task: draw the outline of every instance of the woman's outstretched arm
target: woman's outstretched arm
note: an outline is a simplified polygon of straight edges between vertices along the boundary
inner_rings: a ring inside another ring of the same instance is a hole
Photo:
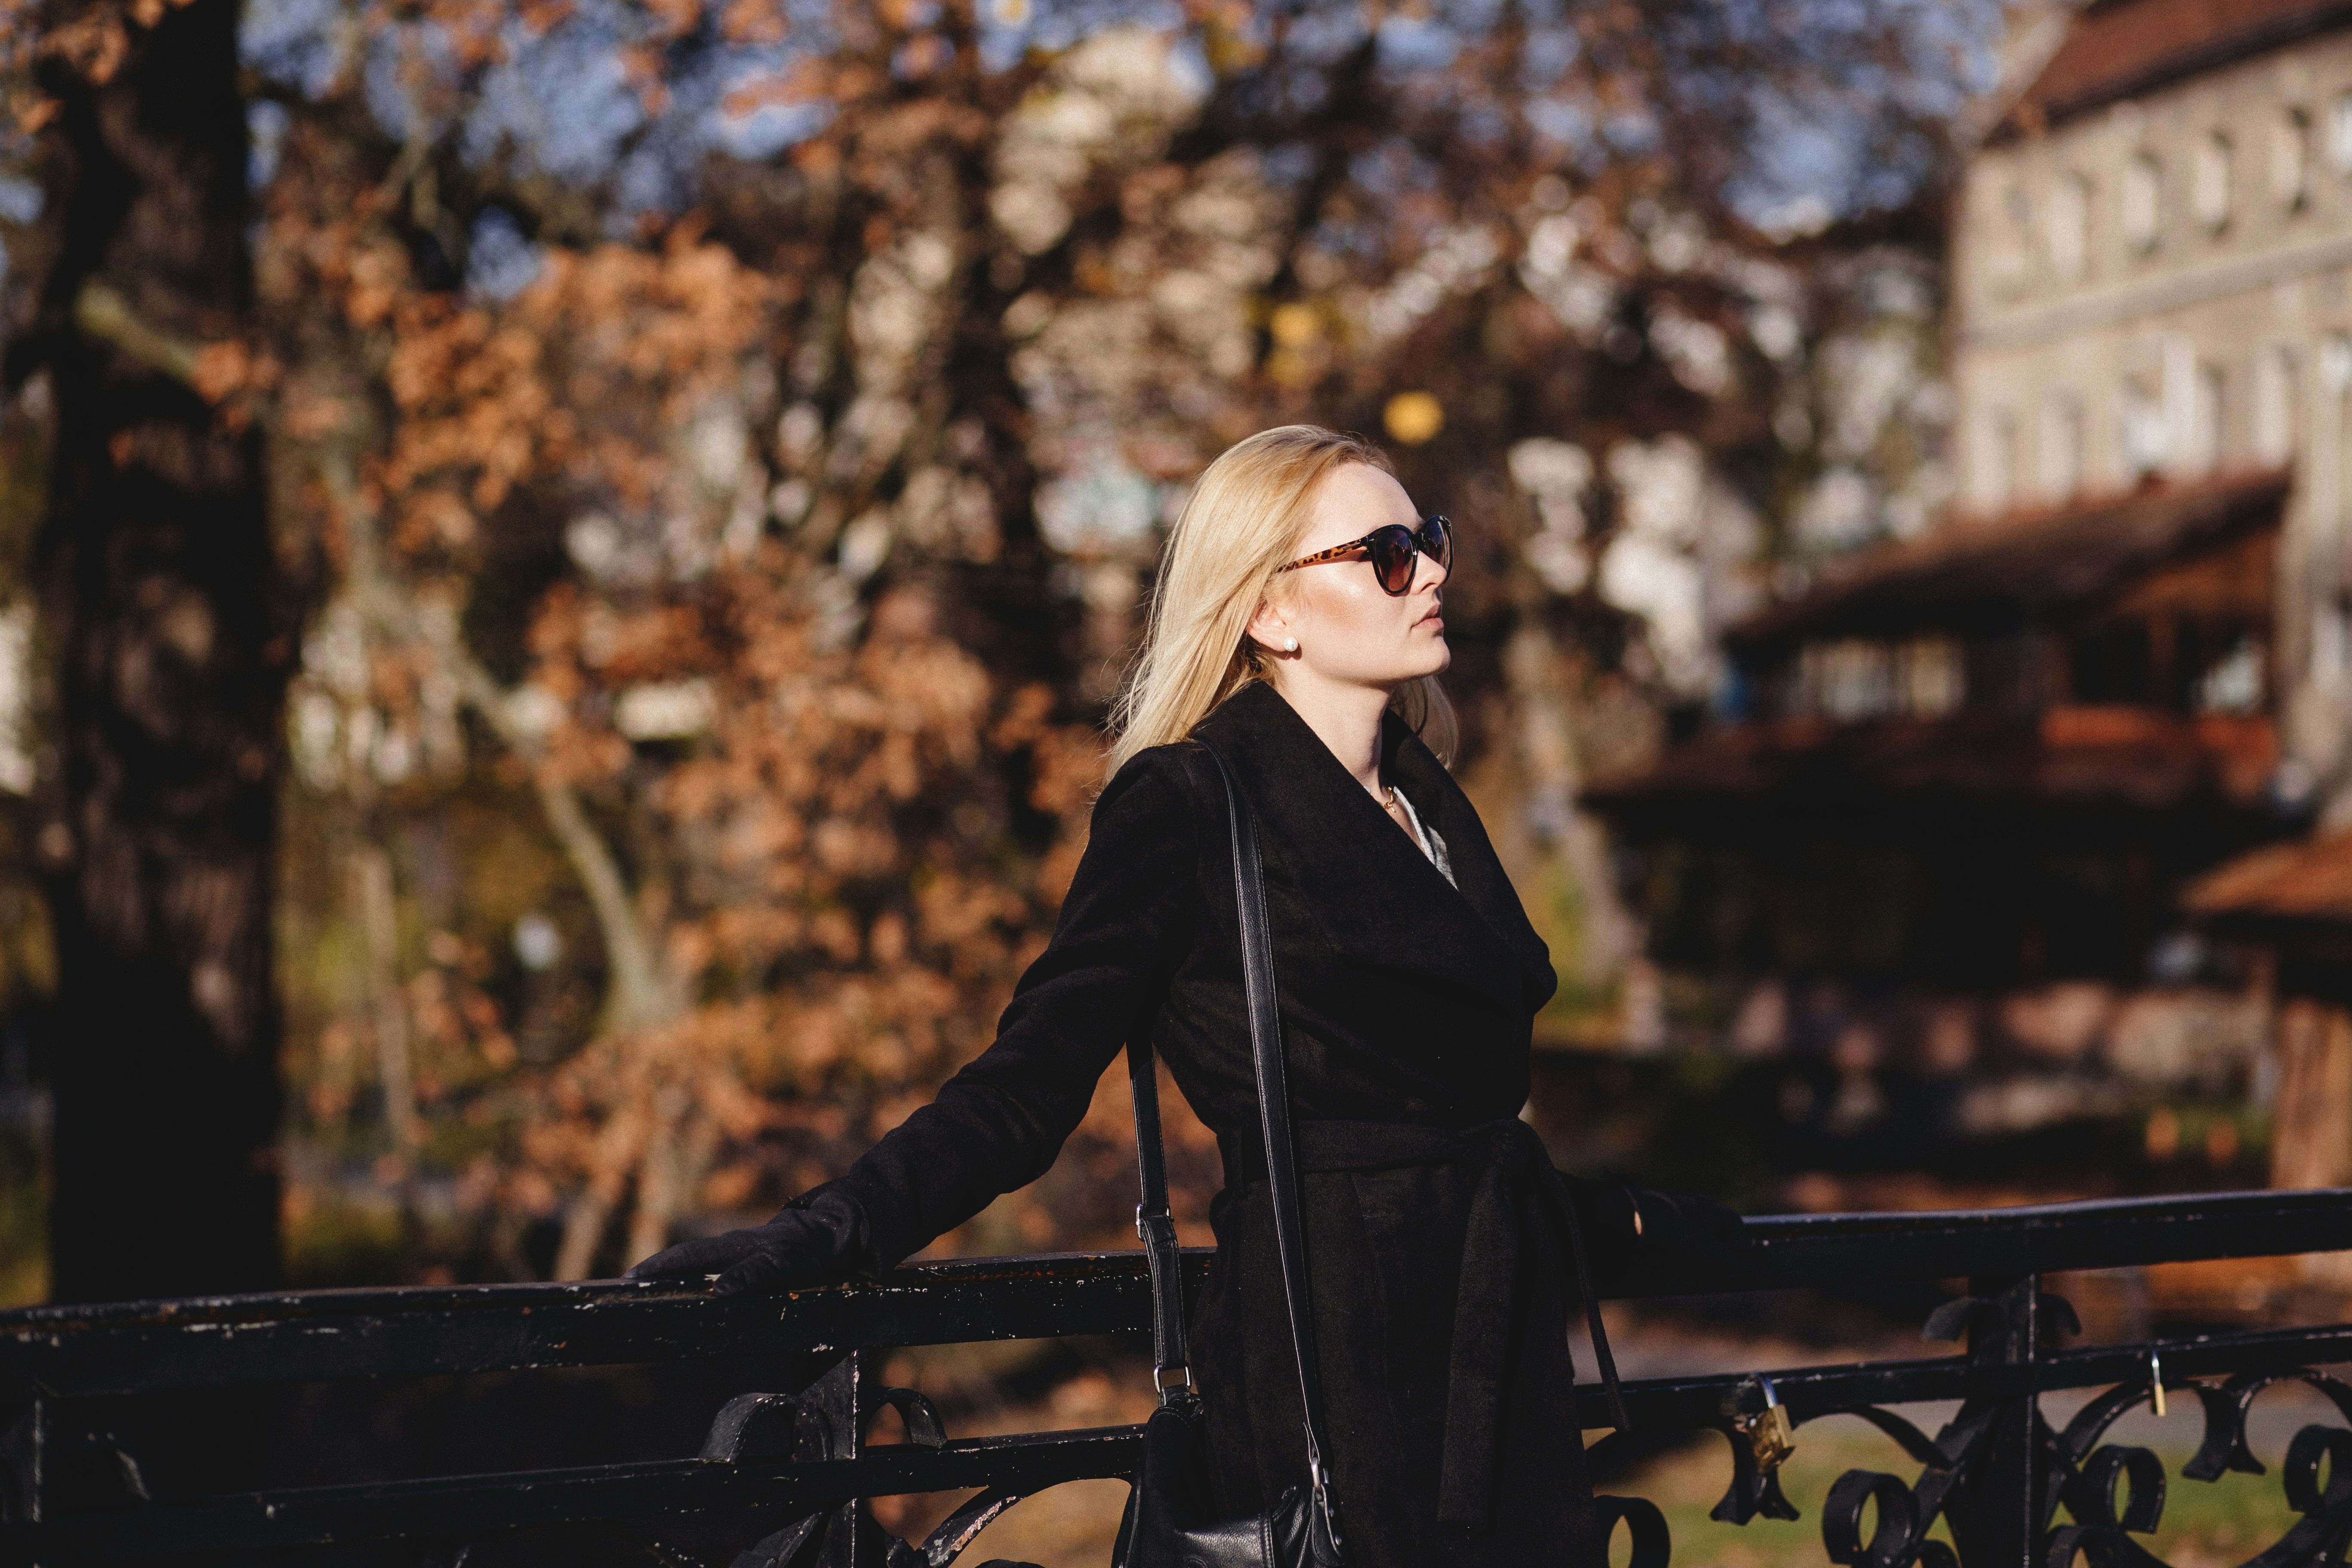
[[[634,1267],[632,1279],[719,1273],[721,1291],[788,1289],[887,1268],[973,1215],[997,1196],[1042,1176],[1085,1114],[1100,1075],[1127,1041],[1150,1029],[1191,938],[1197,888],[1192,815],[1179,761],[1161,750],[1139,755],[1108,786],[1095,807],[1087,845],[1047,948],[1021,978],[992,1046],[837,1179],[797,1198],[767,1225],[680,1244]]]

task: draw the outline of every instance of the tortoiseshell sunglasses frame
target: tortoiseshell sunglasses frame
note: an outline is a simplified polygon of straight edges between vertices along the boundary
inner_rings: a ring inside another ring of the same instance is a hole
[[[1394,529],[1405,531],[1414,552],[1427,555],[1449,572],[1452,550],[1452,525],[1445,514],[1429,514],[1415,529],[1404,530],[1402,524],[1389,524],[1358,540],[1332,547],[1292,562],[1277,569],[1277,574],[1307,566],[1347,558],[1360,551],[1375,566],[1376,580],[1390,596],[1403,596],[1411,591],[1417,571],[1407,574],[1402,587],[1391,588],[1371,552],[1372,541]],[[1429,549],[1428,533],[1433,524],[1439,531],[1439,549]]]

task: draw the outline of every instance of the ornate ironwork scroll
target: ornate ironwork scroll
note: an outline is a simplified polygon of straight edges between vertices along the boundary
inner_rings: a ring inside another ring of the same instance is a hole
[[[2347,1426],[2305,1425],[2291,1438],[2281,1471],[2284,1496],[2297,1521],[2241,1568],[2294,1568],[2344,1563],[2352,1540],[2352,1385],[2306,1366],[2246,1371],[2216,1381],[2164,1373],[2158,1352],[2139,1349],[2150,1377],[2116,1385],[2091,1400],[2060,1432],[2041,1415],[2039,1379],[1999,1376],[2003,1370],[2034,1368],[2045,1331],[2079,1332],[2072,1309],[2029,1278],[1945,1305],[1927,1324],[1932,1337],[1968,1332],[1969,1368],[1990,1373],[1935,1436],[1879,1405],[1792,1404],[1796,1427],[1832,1415],[1856,1416],[1881,1430],[1922,1468],[1916,1480],[1859,1468],[1843,1473],[1822,1501],[1821,1530],[1828,1558],[1843,1568],[2074,1568],[2078,1557],[2093,1568],[2165,1568],[2142,1542],[2160,1527],[2168,1486],[2163,1460],[2152,1448],[2104,1441],[2119,1419],[2172,1390],[2195,1396],[2203,1416],[2200,1446],[2180,1472],[2188,1479],[2210,1483],[2227,1473],[2264,1474],[2248,1441],[2248,1417],[2257,1395],[2275,1384],[2299,1383],[2327,1395]],[[1792,1521],[1801,1516],[1781,1490],[1777,1453],[1756,1438],[1770,1380],[1752,1377],[1732,1393],[1717,1429],[1729,1440],[1734,1473],[1713,1518],[1744,1526],[1758,1517]],[[1929,1536],[1939,1520],[1949,1528],[1950,1543]],[[1614,1437],[1594,1447],[1596,1460],[1610,1455]]]

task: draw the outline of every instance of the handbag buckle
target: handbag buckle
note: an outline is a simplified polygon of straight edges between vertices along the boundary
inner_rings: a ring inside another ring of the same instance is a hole
[[[1188,1394],[1195,1392],[1192,1374],[1188,1364],[1171,1368],[1158,1367],[1153,1368],[1154,1386],[1164,1401],[1171,1395],[1179,1392]],[[1181,1384],[1172,1384],[1167,1380],[1171,1373],[1181,1374]]]
[[[1318,1454],[1311,1454],[1307,1462],[1311,1494],[1318,1508],[1328,1516],[1332,1512],[1329,1479]]]
[[[1336,1560],[1341,1563],[1346,1562],[1348,1553],[1337,1507],[1330,1494],[1329,1479],[1318,1454],[1310,1453],[1308,1467],[1310,1488],[1315,1515],[1323,1527],[1324,1535]],[[1319,1563],[1322,1559],[1320,1552],[1310,1551],[1310,1560]]]

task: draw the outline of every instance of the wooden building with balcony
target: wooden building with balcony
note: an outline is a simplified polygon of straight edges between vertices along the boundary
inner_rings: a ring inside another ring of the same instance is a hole
[[[2128,984],[2145,976],[2157,942],[2179,925],[2181,887],[2232,855],[2298,829],[2306,801],[2281,756],[2274,709],[2277,553],[2290,483],[2283,472],[2264,471],[2147,485],[2118,495],[1957,523],[1861,558],[1804,595],[1728,628],[1724,643],[1734,669],[1722,718],[1635,776],[1601,781],[1585,796],[1634,852],[1633,898],[1649,917],[1652,955],[1665,966],[1719,974],[1833,973],[1979,993],[2084,976]]]

